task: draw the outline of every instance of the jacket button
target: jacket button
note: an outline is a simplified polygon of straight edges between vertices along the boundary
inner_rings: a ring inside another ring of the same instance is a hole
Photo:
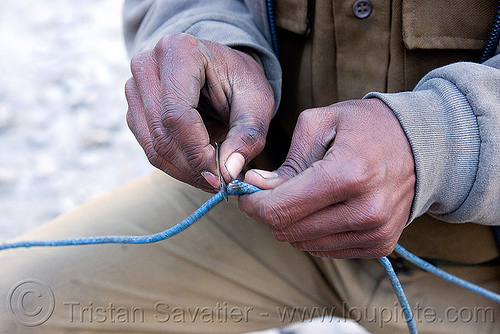
[[[358,0],[356,1],[355,1],[352,7],[353,13],[357,18],[362,19],[367,18],[372,13],[373,9],[372,3],[368,0]]]

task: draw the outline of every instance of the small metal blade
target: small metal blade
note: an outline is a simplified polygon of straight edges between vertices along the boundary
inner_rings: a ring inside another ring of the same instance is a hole
[[[223,177],[221,172],[220,159],[220,145],[217,143],[215,143],[216,153],[216,161],[217,171],[219,179],[220,189],[222,192],[223,196],[226,201],[228,201],[227,185]]]

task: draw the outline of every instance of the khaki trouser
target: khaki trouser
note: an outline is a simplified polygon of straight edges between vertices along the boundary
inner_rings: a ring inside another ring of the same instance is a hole
[[[147,245],[104,245],[8,250],[0,252],[0,327],[2,333],[235,333],[281,326],[310,317],[324,317],[324,321],[331,321],[330,316],[351,317],[374,333],[407,333],[406,324],[386,276],[376,260],[335,260],[314,258],[285,244],[275,241],[265,227],[249,219],[237,209],[237,200],[231,199],[228,204],[222,203],[188,230],[166,241]],[[148,176],[124,186],[65,215],[18,239],[48,239],[117,234],[130,235],[145,235],[163,230],[186,217],[196,209],[209,195],[173,180],[156,170]],[[500,307],[492,302],[441,280],[417,269],[410,268],[408,273],[401,272],[399,276],[415,313],[416,322],[421,333],[498,333],[500,329]],[[493,266],[453,266],[444,269],[499,293],[499,270]]]

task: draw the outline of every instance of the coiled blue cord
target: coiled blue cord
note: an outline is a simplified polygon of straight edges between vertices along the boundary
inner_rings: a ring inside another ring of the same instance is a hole
[[[22,241],[17,242],[0,244],[0,251],[8,249],[18,248],[41,247],[67,246],[84,245],[107,244],[144,244],[158,242],[169,238],[183,231],[193,224],[206,214],[219,203],[224,200],[224,195],[222,190],[209,199],[196,210],[188,217],[179,223],[164,231],[155,234],[143,236],[101,236],[69,239]],[[394,251],[399,254],[408,261],[425,270],[435,275],[469,290],[500,303],[500,295],[478,286],[441,270],[411,253],[398,244]],[[392,285],[396,295],[403,309],[409,331],[412,334],[416,334],[417,330],[416,326],[409,303],[404,293],[403,289],[391,264],[387,257],[383,257],[378,259],[385,271]],[[257,187],[237,180],[230,183],[227,187],[227,193],[231,195],[238,195],[249,194],[262,190]]]

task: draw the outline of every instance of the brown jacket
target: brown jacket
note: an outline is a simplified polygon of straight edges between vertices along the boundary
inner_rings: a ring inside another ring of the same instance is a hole
[[[281,52],[283,72],[283,94],[281,103],[288,116],[292,109],[297,114],[306,108],[324,106],[338,101],[359,98],[372,91],[383,92],[411,91],[422,77],[435,68],[458,61],[478,61],[483,47],[489,35],[499,2],[495,0],[472,1],[468,0],[372,0],[373,6],[371,14],[365,18],[357,18],[354,13],[353,4],[357,1],[305,0],[276,0],[275,7]]]

